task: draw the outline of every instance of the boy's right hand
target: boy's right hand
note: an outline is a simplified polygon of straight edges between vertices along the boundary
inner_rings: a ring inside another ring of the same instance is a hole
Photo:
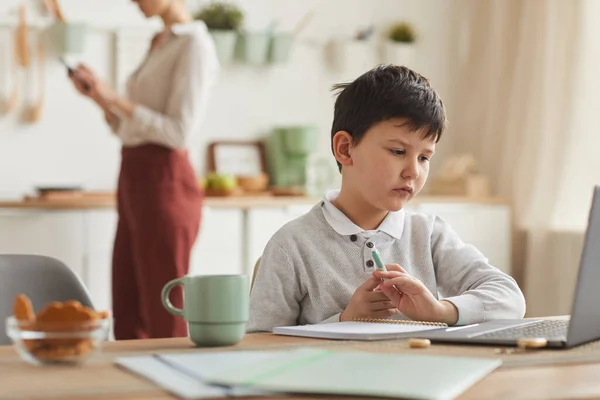
[[[340,321],[348,321],[357,318],[370,318],[385,319],[400,313],[387,296],[383,292],[374,290],[381,284],[380,278],[372,277],[356,289],[345,310],[340,316]]]

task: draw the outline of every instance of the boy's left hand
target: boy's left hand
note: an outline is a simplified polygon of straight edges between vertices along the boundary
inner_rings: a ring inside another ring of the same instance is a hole
[[[403,268],[396,264],[386,264],[387,272],[374,271],[373,276],[387,279],[380,284],[379,288],[391,301],[401,313],[414,320],[436,322],[443,322],[449,325],[454,325],[458,319],[458,311],[452,303],[443,300],[441,301],[437,300],[425,285],[419,280],[408,274]]]

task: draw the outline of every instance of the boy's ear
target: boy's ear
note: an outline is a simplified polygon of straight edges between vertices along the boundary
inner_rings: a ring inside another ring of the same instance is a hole
[[[351,152],[353,144],[353,138],[348,132],[344,131],[338,131],[334,136],[332,140],[332,146],[335,158],[343,166],[348,166],[352,165],[352,161]]]

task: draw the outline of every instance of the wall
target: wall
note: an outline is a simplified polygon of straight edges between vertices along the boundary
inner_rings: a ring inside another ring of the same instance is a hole
[[[351,36],[358,28],[372,24],[384,29],[391,21],[402,19],[413,21],[420,35],[414,67],[428,77],[443,97],[447,97],[450,79],[444,61],[453,55],[443,41],[448,38],[451,2],[443,0],[310,0],[300,2],[289,0],[238,0],[247,13],[247,27],[251,29],[265,28],[276,17],[281,29],[290,29],[311,7],[317,14],[302,34],[290,65],[262,68],[235,65],[223,68],[205,120],[194,140],[192,156],[199,173],[203,171],[205,146],[211,140],[234,138],[259,138],[277,124],[316,123],[322,131],[320,153],[329,158],[329,133],[334,99],[329,91],[330,85],[342,79],[342,75],[328,67],[326,53],[331,38]],[[66,78],[64,70],[53,54],[48,54],[46,62],[45,104],[43,118],[38,124],[23,124],[15,114],[0,117],[0,197],[19,196],[36,185],[47,184],[82,184],[89,189],[114,189],[119,160],[119,143],[109,132],[98,109],[90,102],[78,96]],[[67,19],[88,21],[97,25],[146,25],[133,2],[122,0],[61,0]],[[82,61],[93,67],[103,77],[113,79],[112,53],[114,39],[107,32],[95,28],[89,37],[86,52],[70,61]],[[10,92],[8,30],[0,27],[0,50],[8,57],[0,57],[0,96],[6,99]],[[0,6],[0,16],[14,11],[15,2],[7,1]],[[438,148],[441,155],[451,146],[447,138]],[[206,2],[187,0],[191,10]],[[35,77],[31,71],[28,81],[32,82]]]
[[[578,56],[584,60],[580,62],[575,61],[579,67],[577,74],[572,81],[575,86],[575,101],[571,109],[564,112],[573,112],[573,119],[570,128],[571,132],[569,144],[565,150],[566,156],[562,175],[558,177],[561,187],[554,214],[552,219],[554,227],[558,230],[576,230],[583,233],[587,225],[594,185],[600,184],[600,158],[597,153],[600,146],[597,121],[598,111],[597,95],[600,90],[600,81],[596,75],[600,67],[600,49],[597,38],[600,34],[600,27],[596,22],[596,17],[600,12],[600,2],[593,0],[584,0],[580,28],[583,39],[578,49]]]

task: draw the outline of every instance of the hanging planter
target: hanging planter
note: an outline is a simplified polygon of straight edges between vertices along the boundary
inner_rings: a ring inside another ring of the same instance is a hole
[[[371,40],[362,40],[339,38],[331,41],[331,58],[332,66],[337,73],[340,74],[340,79],[345,80],[353,80],[366,71],[377,65],[378,57],[376,53],[376,48]]]
[[[255,65],[261,65],[266,63],[269,52],[269,47],[271,35],[267,32],[263,32],[259,31],[255,32],[249,31],[240,32],[237,45],[238,46],[237,55],[238,60],[244,63]]]
[[[237,42],[238,36],[238,32],[231,30],[218,30],[214,29],[209,31],[213,39],[217,56],[221,64],[226,64],[230,63],[233,59],[235,51],[235,47]]]
[[[87,31],[87,27],[85,23],[65,22],[56,21],[50,28],[50,32],[51,34],[58,53],[65,55],[81,54],[84,50],[85,46]]]
[[[331,64],[335,71],[340,75],[339,79],[344,80],[353,80],[366,71],[371,69],[378,64],[378,56],[373,38],[374,29],[373,25],[359,31],[351,37],[341,37],[333,39],[330,44],[330,52]]]
[[[268,61],[273,64],[282,64],[289,61],[296,39],[302,30],[306,28],[314,16],[314,11],[312,10],[303,15],[291,31],[287,32],[274,32],[270,40],[269,52],[268,57]]]
[[[411,67],[414,61],[416,35],[412,26],[406,22],[402,22],[392,26],[388,33],[386,42],[384,41],[381,51],[383,63],[388,64],[401,65]]]
[[[219,61],[223,64],[231,62],[234,56],[238,37],[238,32],[243,23],[244,17],[242,10],[233,4],[226,2],[214,2],[201,9],[195,16],[195,20],[202,20],[206,25],[213,39]]]
[[[294,42],[294,36],[290,33],[277,33],[272,36],[270,41],[269,52],[268,58],[270,63],[276,64],[280,64],[285,63],[289,60],[291,52],[292,47]]]

